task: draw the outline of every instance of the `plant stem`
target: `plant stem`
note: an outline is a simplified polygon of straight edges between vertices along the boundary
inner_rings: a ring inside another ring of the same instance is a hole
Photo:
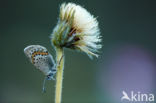
[[[63,76],[64,62],[64,55],[63,57],[64,53],[64,52],[62,48],[56,48],[56,53],[57,67],[56,82],[55,98],[55,103],[61,103],[61,99],[62,95],[61,97],[62,93],[62,86],[63,82],[62,84],[63,80]]]

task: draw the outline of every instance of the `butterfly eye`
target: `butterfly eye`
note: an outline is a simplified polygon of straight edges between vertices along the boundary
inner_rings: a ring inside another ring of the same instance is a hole
[[[49,74],[47,77],[47,80],[51,80],[51,76]]]

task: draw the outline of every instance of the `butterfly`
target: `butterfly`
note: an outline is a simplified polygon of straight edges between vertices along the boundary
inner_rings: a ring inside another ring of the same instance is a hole
[[[32,64],[38,69],[46,76],[43,82],[43,92],[45,92],[45,84],[46,80],[55,80],[54,77],[54,76],[56,73],[56,64],[54,60],[52,55],[48,52],[46,48],[40,45],[29,45],[31,46],[27,46],[24,50],[25,55],[26,55]]]

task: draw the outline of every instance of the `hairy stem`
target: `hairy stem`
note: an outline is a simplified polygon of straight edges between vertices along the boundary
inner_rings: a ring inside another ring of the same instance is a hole
[[[56,53],[57,67],[56,82],[55,98],[55,103],[61,103],[62,92],[63,76],[64,62],[64,55],[63,57],[64,53],[64,52],[62,48],[56,48]]]

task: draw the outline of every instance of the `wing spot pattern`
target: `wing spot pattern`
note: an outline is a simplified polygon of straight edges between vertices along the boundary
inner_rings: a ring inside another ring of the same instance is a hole
[[[34,59],[35,61],[34,57],[37,55],[42,55],[43,56],[48,55],[48,54],[47,50],[46,52],[34,51],[36,52],[33,52],[31,57],[32,59],[32,63],[35,64]],[[39,57],[39,59],[40,59],[40,58]]]

